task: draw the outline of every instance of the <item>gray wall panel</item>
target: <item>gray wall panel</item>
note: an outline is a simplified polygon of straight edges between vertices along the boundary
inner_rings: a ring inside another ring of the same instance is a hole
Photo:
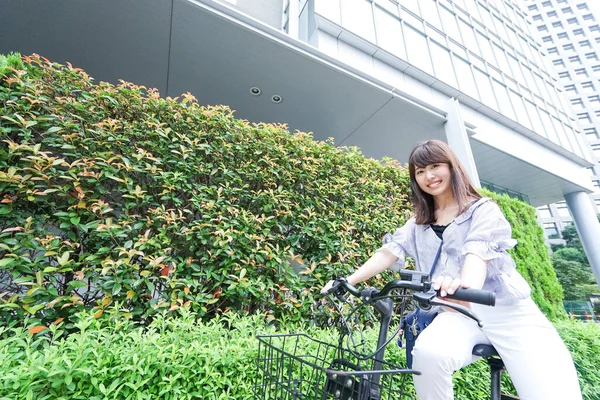
[[[18,51],[26,55],[37,53],[59,63],[71,62],[74,66],[82,68],[98,81],[102,80],[116,83],[119,78],[150,87],[154,87],[164,94],[167,88],[168,57],[172,2],[168,0],[106,0],[102,1],[86,0],[75,1],[61,0],[46,1],[24,0],[2,0],[0,7],[0,53]]]

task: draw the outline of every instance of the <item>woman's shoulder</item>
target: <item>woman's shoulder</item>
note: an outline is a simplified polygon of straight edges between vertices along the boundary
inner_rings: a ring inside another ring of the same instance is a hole
[[[492,198],[486,197],[481,197],[480,199],[474,200],[468,208],[461,214],[456,218],[455,222],[459,224],[466,221],[471,219],[475,215],[484,215],[488,217],[499,216],[497,217],[503,216],[503,214],[499,207]]]

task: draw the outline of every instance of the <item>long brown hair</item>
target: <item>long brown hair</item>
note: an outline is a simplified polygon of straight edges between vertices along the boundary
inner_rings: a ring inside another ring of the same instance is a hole
[[[411,152],[409,159],[409,171],[411,186],[412,198],[417,224],[429,224],[436,221],[433,196],[423,191],[419,186],[415,178],[415,172],[416,168],[423,168],[430,164],[439,163],[445,163],[449,165],[451,176],[451,186],[453,194],[459,206],[459,214],[464,212],[469,207],[469,198],[479,199],[482,197],[473,186],[462,164],[452,149],[445,143],[439,140],[429,140],[418,144]]]

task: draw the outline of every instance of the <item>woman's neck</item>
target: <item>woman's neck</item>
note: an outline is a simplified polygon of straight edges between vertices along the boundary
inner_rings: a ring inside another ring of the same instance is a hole
[[[459,205],[456,199],[452,194],[442,194],[434,197],[434,204],[435,210],[439,211],[443,211],[449,209],[455,208]]]

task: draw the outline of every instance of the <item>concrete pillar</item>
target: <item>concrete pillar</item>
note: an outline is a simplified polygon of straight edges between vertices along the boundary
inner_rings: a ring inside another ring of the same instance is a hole
[[[454,151],[465,168],[467,173],[473,184],[476,188],[480,188],[481,186],[469,140],[465,125],[461,116],[458,100],[451,98],[442,108],[447,114],[447,120],[444,126],[447,140],[447,142]]]
[[[565,195],[565,199],[574,221],[577,231],[591,267],[596,279],[596,283],[600,285],[600,225],[589,195],[582,191],[570,193]]]

